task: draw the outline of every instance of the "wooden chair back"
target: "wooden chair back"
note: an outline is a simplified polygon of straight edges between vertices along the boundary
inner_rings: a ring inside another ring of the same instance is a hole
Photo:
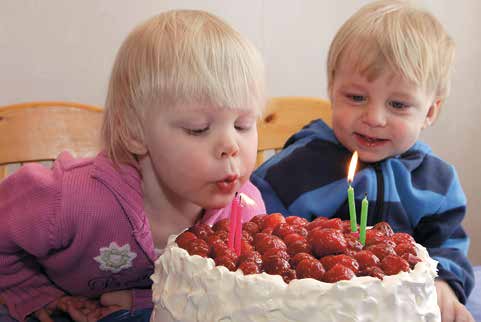
[[[323,99],[311,97],[274,97],[269,100],[263,117],[258,124],[258,129],[259,141],[256,164],[258,166],[273,154],[281,150],[288,138],[310,122],[316,119],[322,119],[331,127],[331,110],[329,101]]]
[[[100,130],[103,113],[100,107],[68,102],[31,102],[0,107],[0,180],[8,175],[10,169],[14,169],[23,163],[54,160],[62,151],[67,150],[78,157],[95,155],[100,149]]]
[[[103,114],[101,107],[69,102],[31,102],[0,107],[0,181],[24,162],[53,161],[62,151],[67,150],[77,157],[92,156],[100,150],[99,136]],[[258,166],[273,154],[281,150],[287,139],[311,121],[320,118],[331,126],[331,114],[330,103],[326,100],[310,97],[273,97],[268,102],[264,115],[258,125],[259,141],[256,164]]]

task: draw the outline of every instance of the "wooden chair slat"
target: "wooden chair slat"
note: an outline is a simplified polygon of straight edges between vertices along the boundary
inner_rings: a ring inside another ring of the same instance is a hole
[[[274,97],[269,100],[264,115],[258,125],[259,142],[256,166],[258,166],[265,161],[264,152],[268,150],[273,150],[277,152],[281,150],[288,138],[315,119],[322,119],[331,127],[331,110],[329,101],[318,98],[310,97]]]
[[[32,102],[0,107],[0,180],[7,175],[7,164],[49,160],[54,160],[62,151],[67,150],[77,157],[86,156],[91,156],[98,152],[100,148],[99,136],[103,113],[100,107],[76,103],[64,102]]]

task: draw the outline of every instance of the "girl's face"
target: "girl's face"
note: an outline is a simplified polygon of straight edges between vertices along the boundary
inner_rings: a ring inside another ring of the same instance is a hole
[[[434,101],[433,95],[412,83],[388,71],[383,72],[380,76],[373,80],[369,80],[358,72],[354,67],[341,61],[340,66],[336,73],[330,92],[333,113],[332,122],[334,132],[338,140],[351,151],[358,151],[360,159],[366,162],[376,162],[405,152],[416,142],[422,129],[430,125],[434,121],[439,109],[440,101]]]
[[[235,193],[249,178],[255,166],[257,147],[257,134],[256,121],[259,111],[253,107],[247,107],[240,109],[217,108],[191,105],[172,108],[164,108],[152,109],[148,114],[144,123],[144,145],[151,160],[153,171],[161,191],[173,203],[187,204],[191,203],[207,209],[224,207],[231,201]]]

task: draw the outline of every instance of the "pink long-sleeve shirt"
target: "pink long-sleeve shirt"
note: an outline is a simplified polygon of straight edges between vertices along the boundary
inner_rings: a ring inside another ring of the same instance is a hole
[[[73,159],[70,154],[63,152],[50,170],[36,163],[26,165],[0,183],[0,295],[5,301],[12,316],[20,320],[64,294],[95,297],[107,292],[124,289],[133,289],[133,309],[152,306],[150,286],[156,255],[148,221],[144,211],[140,175],[134,167],[122,165],[117,170],[103,153],[92,159]],[[260,213],[265,213],[265,207],[258,190],[249,181],[240,190],[256,203],[243,213],[243,222]],[[229,215],[230,207],[206,211],[202,221],[210,224]]]

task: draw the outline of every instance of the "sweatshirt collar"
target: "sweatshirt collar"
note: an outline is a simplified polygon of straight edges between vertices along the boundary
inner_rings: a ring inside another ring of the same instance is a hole
[[[132,226],[134,236],[141,246],[151,259],[155,259],[154,245],[153,245],[149,223],[144,211],[141,175],[137,169],[133,166],[125,164],[120,164],[115,166],[111,159],[106,156],[105,152],[101,152],[94,161],[94,167],[92,176],[106,186],[115,196]]]

